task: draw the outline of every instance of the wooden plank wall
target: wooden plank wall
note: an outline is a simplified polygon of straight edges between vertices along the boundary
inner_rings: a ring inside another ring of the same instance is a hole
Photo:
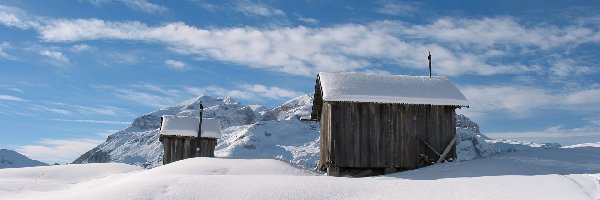
[[[162,139],[164,152],[163,157],[163,164],[166,164],[180,160],[188,158],[196,157],[196,148],[198,147],[197,143],[198,143],[195,137],[168,136],[162,135],[161,137]]]
[[[411,169],[419,167],[419,153],[425,154],[433,159],[438,157],[435,153],[427,148],[420,140],[425,141],[440,153],[442,152],[455,135],[454,114],[454,107],[444,106],[392,104],[338,102],[324,102],[321,118],[321,158],[320,165],[322,169],[329,166],[356,168],[383,168],[387,167]],[[447,157],[455,157],[455,149],[454,147]]]
[[[199,141],[200,146],[199,144],[200,149],[198,157],[214,157],[214,151],[217,144],[217,139],[215,138],[200,138]]]

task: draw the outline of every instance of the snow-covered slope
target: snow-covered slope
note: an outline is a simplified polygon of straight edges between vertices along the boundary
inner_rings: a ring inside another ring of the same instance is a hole
[[[0,149],[0,169],[5,168],[16,168],[25,167],[44,166],[48,165],[48,164],[35,160],[33,160],[15,151],[11,150],[4,149]]]
[[[219,118],[222,122],[223,134],[217,145],[215,155],[219,157],[246,158],[275,158],[305,168],[314,168],[319,158],[319,122],[300,121],[299,118],[310,114],[312,107],[312,95],[308,94],[293,99],[270,110],[260,105],[245,106],[228,98],[215,98],[208,96],[204,96],[186,101],[179,105],[162,109],[136,118],[130,127],[109,136],[106,141],[78,158],[74,163],[120,162],[147,167],[154,167],[162,164],[162,147],[159,141],[158,129],[160,125],[160,115],[198,116],[198,104],[201,100],[205,108],[205,117]],[[491,139],[480,133],[478,125],[463,115],[457,115],[457,132],[460,137],[457,148],[458,160],[468,160],[481,157],[487,157],[496,153],[554,147],[550,145],[543,145]]]
[[[307,170],[297,169],[283,162],[271,159],[192,158],[147,170],[138,170],[141,168],[118,163],[56,166],[0,170],[0,199],[91,199],[109,200],[114,199],[492,199],[567,199],[571,200],[588,199],[600,199],[600,147],[578,147],[576,148],[561,148],[544,151],[529,151],[498,155],[487,159],[478,159],[466,162],[445,163],[414,170],[382,176],[361,178],[329,177]]]

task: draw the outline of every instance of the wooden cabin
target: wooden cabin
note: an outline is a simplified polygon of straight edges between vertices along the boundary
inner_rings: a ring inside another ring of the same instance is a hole
[[[166,115],[161,117],[160,138],[159,140],[162,142],[164,150],[163,159],[163,164],[168,164],[180,160],[195,157],[214,157],[214,150],[217,144],[217,139],[221,138],[221,129],[219,119],[203,118],[200,122],[200,118]]]
[[[352,73],[319,73],[316,82],[311,119],[320,121],[320,155],[319,168],[332,176],[349,175],[363,175],[378,174],[418,168],[436,162],[456,159],[455,143],[456,139],[455,118],[455,108],[468,107],[468,102],[462,93],[445,77],[430,77]]]

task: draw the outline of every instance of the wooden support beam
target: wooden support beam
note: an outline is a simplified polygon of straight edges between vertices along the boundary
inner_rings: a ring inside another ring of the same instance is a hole
[[[457,139],[458,135],[457,133],[455,136],[448,145],[440,157],[437,161],[436,163],[440,163],[445,157],[449,152],[453,146]]]
[[[441,155],[431,146],[426,142],[423,140],[419,140],[422,142],[429,148],[437,155],[441,157]]]

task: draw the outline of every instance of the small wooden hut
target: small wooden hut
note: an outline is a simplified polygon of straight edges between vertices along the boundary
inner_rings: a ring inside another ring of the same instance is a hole
[[[180,160],[195,157],[214,157],[214,150],[217,143],[217,139],[221,137],[221,131],[219,119],[204,118],[200,122],[200,118],[192,117],[184,117],[178,116],[166,115],[161,117],[160,138],[159,140],[162,142],[164,150],[163,159],[163,164],[166,164]]]
[[[468,107],[468,102],[461,92],[445,77],[429,77],[351,73],[319,73],[316,80],[315,92],[311,120],[320,120],[320,154],[319,169],[328,171],[328,175],[362,174],[363,175],[391,172],[416,168],[436,162],[456,158],[455,143],[456,139],[455,118],[455,108]]]

